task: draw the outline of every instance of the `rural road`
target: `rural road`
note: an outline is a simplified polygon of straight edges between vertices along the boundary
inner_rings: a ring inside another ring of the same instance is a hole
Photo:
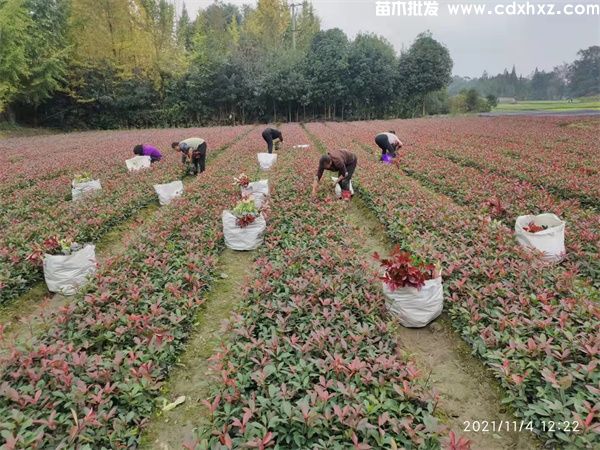
[[[483,113],[477,114],[481,117],[489,117],[512,116],[600,116],[600,110],[576,110],[572,111],[515,111],[495,112]]]

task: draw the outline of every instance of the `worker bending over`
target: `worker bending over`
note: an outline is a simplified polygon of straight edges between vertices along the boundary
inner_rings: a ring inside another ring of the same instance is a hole
[[[162,156],[161,152],[155,147],[151,145],[147,144],[138,144],[133,148],[133,153],[138,156],[149,156],[151,159],[151,163],[153,163],[161,160]]]
[[[182,156],[182,164],[186,165],[187,164],[193,174],[196,175],[205,171],[205,167],[207,152],[207,145],[204,139],[197,137],[189,138],[180,142],[172,142],[172,148],[178,152],[181,152]]]
[[[356,155],[349,151],[344,149],[330,151],[321,157],[319,163],[317,173],[313,183],[312,192],[312,197],[316,196],[319,182],[325,170],[334,171],[338,173],[338,177],[337,181],[342,189],[342,198],[347,200],[351,198],[350,187],[350,182],[357,165],[357,159]]]
[[[282,134],[279,130],[272,128],[266,128],[262,134],[263,139],[266,140],[268,153],[271,154],[273,150],[273,142],[277,139],[277,145],[279,142],[283,142],[283,138]]]
[[[389,155],[393,158],[396,157],[396,153],[398,149],[402,147],[402,143],[396,135],[394,131],[387,132],[381,133],[375,137],[375,141],[378,146],[382,151],[381,160],[386,160],[385,155]]]

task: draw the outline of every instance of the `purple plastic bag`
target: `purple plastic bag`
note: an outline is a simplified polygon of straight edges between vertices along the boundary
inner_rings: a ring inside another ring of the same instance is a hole
[[[393,160],[393,158],[392,156],[388,154],[384,154],[381,159],[381,161],[385,164],[391,164]]]

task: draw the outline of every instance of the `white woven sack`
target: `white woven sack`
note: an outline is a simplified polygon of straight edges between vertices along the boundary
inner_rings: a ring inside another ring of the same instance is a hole
[[[77,291],[87,280],[88,276],[94,273],[96,269],[95,245],[87,245],[80,250],[69,255],[45,255],[43,260],[44,276],[49,291],[69,296],[74,295]]]
[[[249,183],[247,189],[251,190],[253,194],[260,193],[265,195],[269,195],[269,186],[268,179],[265,179]]]
[[[84,196],[95,191],[102,189],[101,185],[100,180],[92,180],[87,182],[79,183],[74,180],[72,182],[72,200],[75,201],[80,199]]]
[[[151,165],[151,156],[139,156],[139,155],[125,161],[127,167],[129,171],[136,171],[145,168],[149,168]]]
[[[236,218],[231,212],[226,210],[222,214],[223,229],[226,246],[231,249],[240,251],[253,250],[257,248],[262,244],[264,233],[266,229],[266,222],[263,216],[259,215],[253,223],[243,228],[236,225]]]
[[[338,199],[343,197],[342,196],[342,189],[339,183],[337,183],[338,177],[331,177],[332,180],[335,184],[335,193]],[[349,183],[349,189],[352,195],[354,195],[354,192],[351,180]]]
[[[251,182],[247,187],[241,187],[242,195],[251,195],[254,197],[255,205],[259,210],[267,199],[267,197],[269,194],[269,187],[268,180],[266,179],[255,182]]]
[[[548,261],[555,262],[562,260],[566,252],[564,243],[565,223],[558,216],[548,213],[543,214],[519,216],[516,220],[515,225],[516,240],[523,246],[530,249],[536,249],[544,254],[543,259]],[[523,230],[532,222],[539,226],[546,225],[548,229],[533,233]]]
[[[277,159],[277,154],[262,153],[258,153],[257,156],[260,167],[263,170],[269,170],[275,163]]]
[[[392,292],[385,282],[383,284],[383,291],[387,298],[387,306],[390,312],[396,316],[401,325],[411,328],[424,327],[440,315],[443,309],[443,293],[442,278],[440,277],[431,280],[427,280],[424,286],[419,290],[413,287],[408,287],[400,288]]]
[[[173,182],[165,184],[158,184],[153,186],[158,196],[160,205],[163,206],[167,205],[171,203],[173,199],[179,197],[183,194],[184,188],[183,184],[181,180],[178,180]]]
[[[254,193],[249,194],[251,195],[254,200],[255,207],[259,210],[263,207],[267,200],[267,196],[265,194],[259,193],[254,194]]]

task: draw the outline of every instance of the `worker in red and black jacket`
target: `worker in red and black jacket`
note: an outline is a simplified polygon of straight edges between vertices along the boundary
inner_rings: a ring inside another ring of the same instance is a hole
[[[278,140],[278,142],[283,142],[283,137],[281,131],[273,128],[266,128],[262,134],[263,139],[266,140],[268,153],[271,154],[273,150],[273,144],[274,140]]]
[[[326,155],[323,155],[320,159],[317,173],[313,183],[312,192],[312,197],[316,196],[318,185],[322,177],[325,170],[334,171],[338,172],[338,182],[342,190],[342,198],[347,199],[351,198],[349,188],[351,179],[355,171],[357,164],[357,156],[350,151],[343,149],[329,151]]]

